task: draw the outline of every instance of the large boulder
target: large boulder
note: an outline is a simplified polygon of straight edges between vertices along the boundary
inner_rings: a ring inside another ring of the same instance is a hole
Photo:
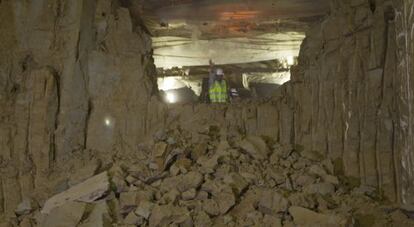
[[[99,174],[79,184],[72,187],[65,191],[54,196],[47,200],[43,207],[41,211],[44,215],[50,213],[52,209],[62,206],[69,202],[73,201],[84,202],[92,202],[96,200],[101,197],[108,192],[109,188],[109,181],[107,172],[102,172],[104,173]]]
[[[258,208],[262,213],[270,215],[275,215],[275,217],[278,213],[287,211],[289,203],[290,202],[279,193],[275,191],[271,190],[267,190],[262,193],[262,196],[259,202]]]
[[[185,208],[173,206],[172,204],[167,204],[169,205],[157,205],[153,208],[152,213],[149,219],[149,225],[150,227],[154,226],[166,226],[175,224],[179,224],[184,222],[188,219],[189,215],[188,211]]]
[[[257,136],[249,136],[240,142],[240,147],[250,155],[254,158],[260,160],[265,160],[268,156],[269,150],[264,140],[261,138]]]
[[[305,208],[296,206],[293,206],[289,208],[289,213],[292,215],[294,223],[299,226],[309,227],[314,226],[323,226],[327,227],[330,226],[334,227],[339,226],[347,226],[348,223],[346,218],[338,215],[332,214],[321,214]]]
[[[106,202],[107,201],[101,201],[97,203],[96,203],[92,209],[92,211],[87,218],[87,219],[80,224],[79,227],[107,227],[111,226],[112,220],[111,213],[110,215],[110,210]]]
[[[85,211],[86,205],[87,204],[79,202],[71,201],[66,202],[66,203],[52,209],[46,215],[42,215],[38,221],[39,226],[56,227],[72,227],[78,225]]]

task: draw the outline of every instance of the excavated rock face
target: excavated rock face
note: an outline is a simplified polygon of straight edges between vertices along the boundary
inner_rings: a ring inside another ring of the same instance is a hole
[[[289,121],[287,130],[280,133],[284,142],[304,145],[305,149],[320,151],[334,160],[336,172],[352,177],[361,184],[374,187],[391,200],[412,203],[412,176],[412,139],[411,106],[413,68],[412,64],[413,52],[413,16],[413,1],[400,1],[332,1],[331,14],[321,23],[316,25],[309,31],[301,49],[299,65],[292,70],[292,81],[281,88],[275,98],[278,102],[277,106],[281,114],[280,118]]]
[[[405,203],[414,204],[414,186],[412,183],[414,179],[414,175],[413,168],[414,164],[413,159],[414,154],[413,149],[413,112],[412,105],[413,89],[412,89],[414,70],[414,17],[412,16],[414,13],[414,2],[410,1],[400,1],[402,0],[396,2],[395,19],[396,34],[397,56],[398,61],[397,68],[397,76],[402,80],[398,98],[398,113],[401,114],[401,119],[399,127],[397,127],[399,134],[396,139],[398,145],[402,148],[400,152],[400,157],[397,161],[401,160],[401,165],[399,168],[402,168],[401,181],[396,182],[401,184],[401,188],[396,187],[402,190],[402,198]]]
[[[92,153],[102,155],[111,154],[120,149],[134,150],[141,138],[157,124],[158,102],[150,96],[155,92],[153,83],[155,70],[152,59],[150,38],[132,18],[127,8],[122,8],[118,1],[99,0],[83,1],[50,0],[38,1],[18,1],[6,0],[0,2],[0,168],[0,213],[11,216],[19,202],[35,193],[40,193],[39,198],[55,192],[55,188],[65,188],[68,183],[53,184],[53,178],[60,179],[61,175],[68,175],[68,167],[74,162],[79,167],[92,163],[89,159]]]

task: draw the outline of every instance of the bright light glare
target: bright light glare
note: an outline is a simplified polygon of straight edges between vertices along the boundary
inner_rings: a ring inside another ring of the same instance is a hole
[[[175,79],[173,78],[165,78],[164,81],[164,86],[163,86],[165,90],[171,89],[174,88],[174,87],[176,83]]]
[[[158,81],[158,86],[160,90],[165,90],[163,91],[169,90],[176,89],[186,86],[183,84],[177,79],[179,78],[173,77],[167,77],[163,78],[159,78]]]
[[[110,125],[111,127],[111,120],[108,118],[107,117],[104,121],[105,125],[109,127]]]
[[[175,103],[176,101],[176,96],[174,94],[168,93],[167,92],[166,98],[169,103]]]
[[[288,56],[287,59],[287,64],[291,66],[292,65],[294,65],[294,56]]]

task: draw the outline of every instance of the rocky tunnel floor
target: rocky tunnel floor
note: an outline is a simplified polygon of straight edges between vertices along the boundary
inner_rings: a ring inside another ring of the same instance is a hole
[[[221,132],[218,127],[210,126],[197,133],[190,133],[179,129],[160,131],[154,135],[152,140],[142,144],[136,153],[119,153],[107,160],[96,160],[86,167],[69,171],[68,177],[73,183],[72,187],[66,186],[56,190],[55,195],[43,201],[25,200],[16,208],[16,218],[0,226],[65,226],[69,227],[116,226],[414,226],[414,222],[410,217],[412,213],[393,205],[374,188],[358,184],[357,180],[344,177],[336,171],[337,167],[331,160],[325,159],[318,152],[276,143],[268,138],[245,135],[235,132]]]

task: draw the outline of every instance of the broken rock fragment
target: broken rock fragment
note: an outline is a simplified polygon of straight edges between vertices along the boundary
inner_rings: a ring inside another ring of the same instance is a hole
[[[39,226],[58,227],[70,227],[77,226],[81,219],[84,213],[87,204],[73,201],[69,201],[61,205],[55,207],[40,218],[39,222]]]
[[[281,220],[282,219],[269,215],[265,215],[263,219],[263,225],[267,227],[282,227]]]
[[[305,208],[294,206],[293,206],[289,208],[289,213],[292,215],[294,223],[299,226],[333,226],[331,227],[338,226],[346,226],[347,224],[347,219],[344,217],[338,215],[332,214],[321,214]]]
[[[206,212],[202,211],[200,212],[198,212],[194,217],[194,222],[195,226],[212,226],[212,222],[209,216]]]
[[[134,210],[137,205],[137,192],[135,191],[132,191],[128,192],[124,192],[120,194],[120,200],[119,198],[120,205],[120,209],[121,213],[128,213],[133,210]]]
[[[153,156],[155,163],[157,164],[158,170],[163,170],[164,166],[165,166],[168,150],[167,151],[168,144],[164,142],[160,142],[155,144]]]
[[[136,208],[135,213],[140,216],[146,219],[148,219],[151,213],[153,208],[155,205],[154,203],[147,201],[143,201],[141,202],[140,202],[138,207]]]
[[[79,184],[74,186],[63,192],[54,196],[47,200],[43,207],[41,212],[44,214],[49,214],[53,208],[59,207],[71,201],[88,202],[93,202],[107,193],[109,189],[109,181],[107,172],[104,172],[91,178]]]
[[[294,181],[295,185],[303,187],[304,186],[312,184],[316,181],[316,178],[312,176],[306,175],[301,175],[297,177]]]
[[[166,205],[157,205],[153,208],[152,213],[149,219],[149,226],[166,226],[175,224],[179,224],[185,222],[188,218],[189,215],[187,210],[185,208],[179,207],[174,206],[170,204]]]
[[[192,171],[182,176],[177,187],[180,192],[184,192],[189,190],[192,189],[197,188],[202,184],[203,180],[203,176],[201,173],[194,171]]]
[[[139,226],[144,223],[143,217],[137,216],[134,212],[130,212],[125,218],[123,222],[126,224],[130,225]]]
[[[260,137],[254,136],[249,136],[240,142],[240,147],[244,150],[250,155],[254,158],[259,160],[263,160],[267,158],[269,150],[265,142]]]
[[[101,201],[94,205],[92,211],[84,222],[79,225],[79,227],[106,227],[111,225],[112,221],[111,214],[110,216],[109,208],[106,202],[107,201]]]
[[[235,193],[239,195],[240,194],[249,186],[249,184],[240,174],[236,173],[231,173],[224,177],[223,181],[232,188],[235,192]]]
[[[315,183],[317,184],[312,184],[307,186],[304,188],[304,192],[311,194],[320,193],[318,194],[324,195],[331,194],[335,192],[335,188],[333,184],[329,183]]]
[[[21,215],[26,215],[30,213],[33,209],[33,205],[31,199],[27,198],[25,198],[18,206],[16,210],[15,211],[16,215],[20,216]]]
[[[220,214],[219,207],[216,201],[212,199],[207,199],[203,201],[203,210],[208,214],[212,216],[216,216]]]
[[[194,189],[191,189],[182,193],[182,199],[185,200],[191,200],[195,198],[197,193],[196,189],[192,188]]]
[[[259,203],[259,209],[262,213],[270,215],[277,215],[277,213],[286,211],[288,209],[289,201],[285,198],[279,193],[275,191],[269,190],[267,190],[262,193],[262,196]]]
[[[236,203],[236,198],[234,194],[231,190],[226,190],[221,192],[214,196],[214,200],[215,199],[217,203],[219,208],[220,214],[226,214],[229,209],[233,207]]]

